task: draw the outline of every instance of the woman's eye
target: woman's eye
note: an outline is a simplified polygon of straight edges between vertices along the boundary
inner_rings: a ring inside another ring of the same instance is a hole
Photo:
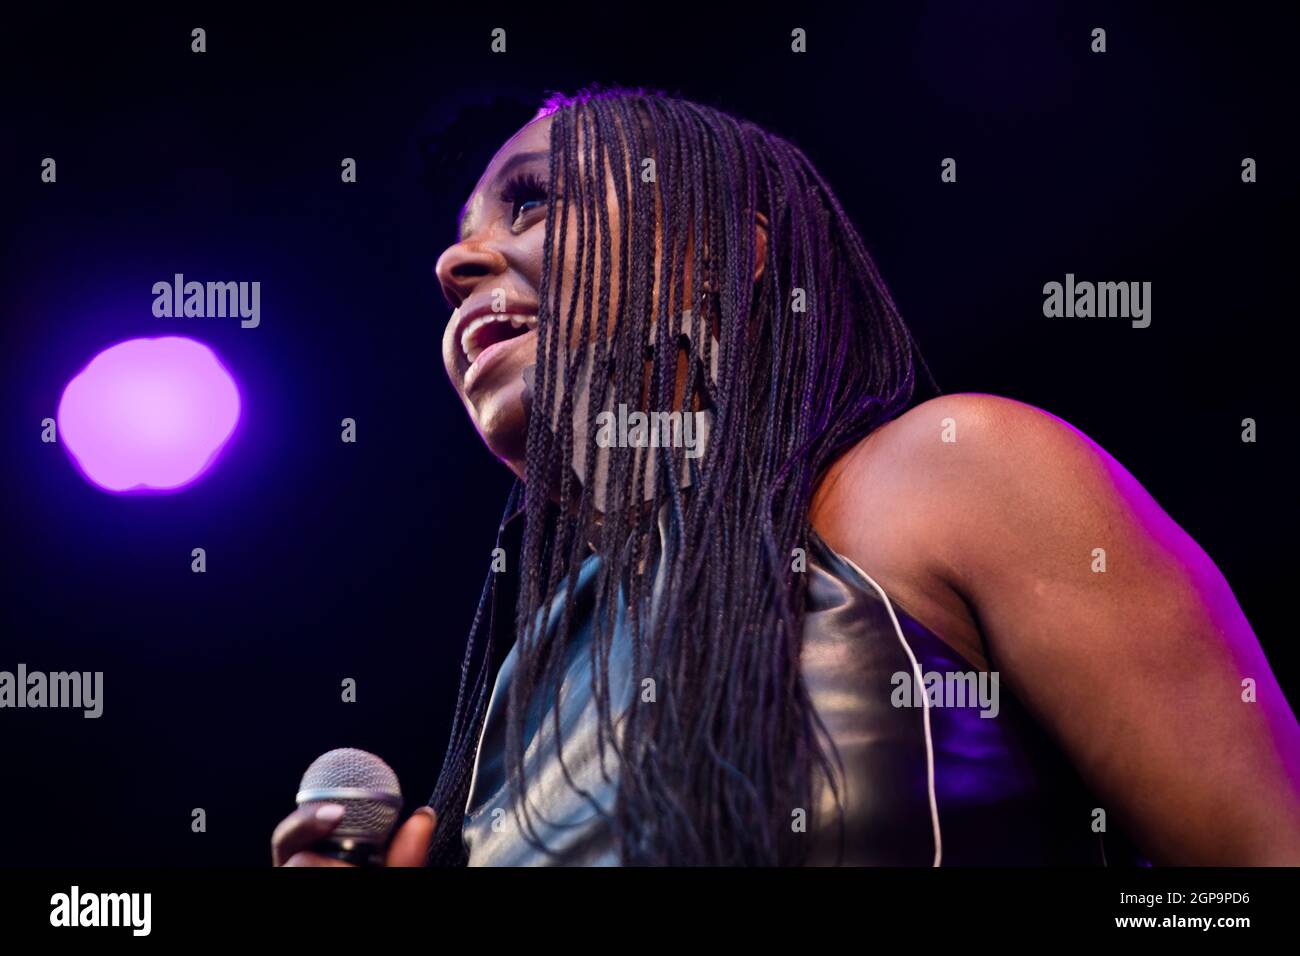
[[[513,218],[517,220],[523,214],[533,208],[539,207],[544,204],[544,200],[538,199],[531,199],[529,200],[516,202],[513,207]]]
[[[502,201],[510,204],[512,222],[518,223],[521,217],[545,205],[549,198],[545,184],[534,176],[526,174],[511,180],[503,189]]]

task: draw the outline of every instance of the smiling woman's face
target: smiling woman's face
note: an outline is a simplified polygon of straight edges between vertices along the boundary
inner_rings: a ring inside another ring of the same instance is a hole
[[[549,180],[552,115],[533,120],[506,142],[491,160],[464,207],[458,240],[439,257],[435,270],[446,299],[453,308],[443,336],[443,358],[450,379],[488,448],[519,477],[524,478],[527,430],[524,370],[536,364],[541,275],[545,251],[547,207],[557,189]],[[558,288],[557,314],[573,324],[561,341],[577,346],[593,289],[585,289],[573,307],[580,211],[572,202],[566,208],[565,249],[557,250],[553,267]],[[622,218],[610,156],[604,157],[604,221],[610,236],[621,236]],[[620,312],[619,242],[613,242],[609,255],[606,336],[611,335]],[[657,315],[663,267],[660,223],[662,198],[655,192],[655,240],[648,310]],[[682,285],[683,302],[692,302],[692,236],[686,237]],[[766,249],[766,227],[756,228],[755,278],[761,271]],[[577,134],[577,174],[588,182],[583,133]],[[591,264],[593,277],[603,275],[601,243],[594,243]],[[634,187],[634,167],[622,170],[625,191]],[[678,370],[679,394],[686,374],[684,355]],[[676,315],[675,292],[669,291],[669,307]]]
[[[526,436],[523,370],[536,362],[536,330],[548,194],[550,116],[534,120],[512,137],[492,159],[465,206],[458,241],[440,256],[435,271],[447,300],[454,308],[443,337],[443,356],[448,375],[489,449],[519,476],[523,476]]]

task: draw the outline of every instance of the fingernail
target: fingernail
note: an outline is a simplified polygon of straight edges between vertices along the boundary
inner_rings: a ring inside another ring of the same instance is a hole
[[[427,806],[422,806],[416,809],[413,813],[417,813],[425,815],[436,820],[436,812],[431,807]]]
[[[346,813],[346,808],[340,804],[324,804],[318,807],[315,812],[315,818],[320,821],[325,822],[335,822],[341,819]]]

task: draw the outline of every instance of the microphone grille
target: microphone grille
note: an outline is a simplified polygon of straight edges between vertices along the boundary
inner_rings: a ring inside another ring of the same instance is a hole
[[[301,807],[324,803],[336,803],[345,807],[345,816],[333,832],[335,836],[368,839],[381,843],[386,841],[403,803],[398,778],[394,772],[382,759],[368,752],[352,748],[339,748],[321,755],[307,769],[302,779],[297,801]]]

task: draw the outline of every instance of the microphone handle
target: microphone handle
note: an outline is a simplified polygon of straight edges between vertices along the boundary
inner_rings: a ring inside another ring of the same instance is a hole
[[[369,868],[378,868],[384,866],[385,846],[351,837],[328,836],[310,847],[311,852],[357,866]]]

